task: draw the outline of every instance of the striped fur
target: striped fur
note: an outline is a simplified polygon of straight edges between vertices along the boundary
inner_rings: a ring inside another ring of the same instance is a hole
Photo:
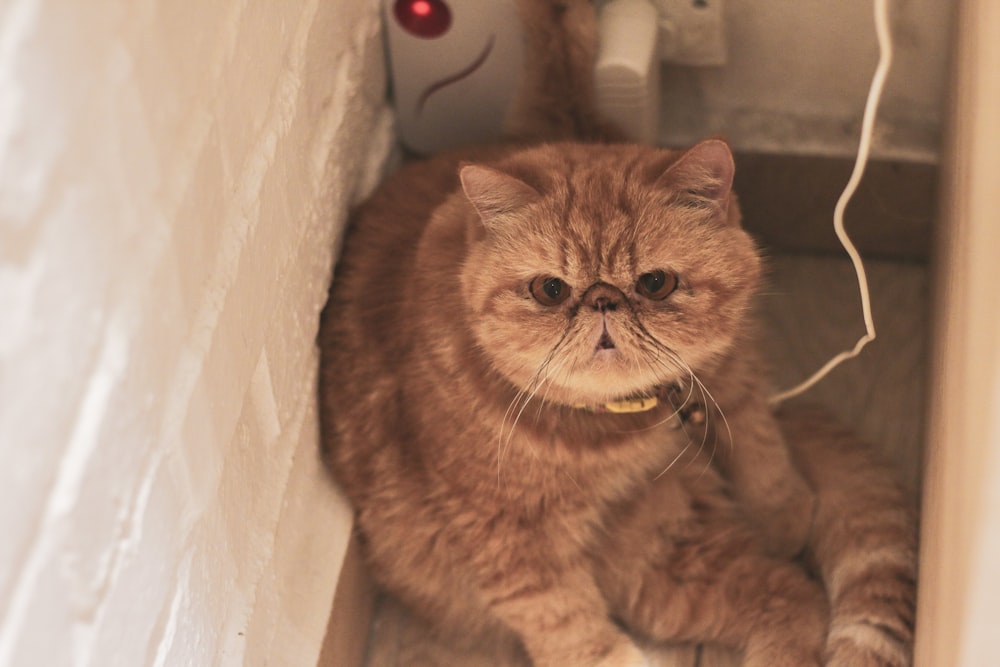
[[[914,636],[917,568],[917,525],[913,501],[894,480],[893,472],[870,447],[816,409],[800,409],[783,416],[787,439],[792,444],[795,461],[818,493],[819,503],[810,539],[809,558],[825,584],[832,605],[827,647],[828,664],[840,667],[903,667],[910,664]]]

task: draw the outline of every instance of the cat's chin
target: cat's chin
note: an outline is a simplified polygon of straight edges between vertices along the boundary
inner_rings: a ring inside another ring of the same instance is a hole
[[[569,385],[562,388],[558,400],[563,403],[576,406],[601,404],[611,402],[654,396],[658,393],[658,387],[670,384],[667,380],[661,381],[651,378],[644,380],[619,368],[619,372],[602,372],[578,374]]]

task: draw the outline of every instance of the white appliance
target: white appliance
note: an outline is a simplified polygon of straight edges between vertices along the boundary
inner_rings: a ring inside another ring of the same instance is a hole
[[[430,153],[466,144],[498,139],[525,67],[521,25],[515,0],[383,0],[389,70],[399,133],[403,144],[418,153]],[[650,142],[656,139],[659,103],[659,56],[657,11],[648,0],[611,0],[600,7],[600,42],[595,74],[597,107],[636,140]]]

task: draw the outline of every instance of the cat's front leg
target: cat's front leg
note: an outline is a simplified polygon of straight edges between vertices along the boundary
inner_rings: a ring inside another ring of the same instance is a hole
[[[637,635],[664,642],[715,642],[744,651],[743,667],[820,667],[828,622],[827,602],[823,590],[797,563],[765,553],[758,532],[752,529],[737,503],[726,492],[727,485],[714,470],[679,466],[649,486],[646,494],[620,509],[608,527],[606,542],[594,552],[596,577],[615,616]]]
[[[539,625],[523,633],[521,638],[532,661],[533,667],[564,667],[568,665],[576,667],[653,667],[645,655],[626,635],[616,628],[604,627],[592,627],[590,636],[577,635],[576,629]],[[576,636],[571,645],[565,640],[570,636]],[[571,635],[561,636],[564,630],[569,630]],[[586,624],[579,624],[578,629],[583,629]],[[568,622],[568,618],[561,619]]]
[[[535,667],[563,667],[570,665],[577,667],[650,667],[650,663],[634,642],[611,622],[604,602],[580,597],[577,590],[553,590],[541,595],[530,595],[516,601],[507,601],[494,609],[519,636]]]
[[[715,416],[713,437],[719,440],[715,455],[716,463],[732,486],[738,499],[747,506],[753,519],[768,540],[769,549],[777,555],[790,556],[798,554],[805,546],[814,517],[816,502],[815,493],[792,461],[789,450],[769,405],[761,393],[754,393],[726,406],[722,416]]]
[[[566,563],[555,568],[552,563],[522,563],[517,568],[494,571],[485,584],[483,592],[486,596],[490,610],[519,636],[535,667],[649,667],[650,663],[627,635],[611,621],[607,605],[584,563]]]

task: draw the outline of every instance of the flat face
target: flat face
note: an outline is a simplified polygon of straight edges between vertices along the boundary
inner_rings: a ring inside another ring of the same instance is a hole
[[[383,0],[383,15],[386,26],[391,83],[399,130],[403,143],[415,151],[428,153],[471,143],[481,143],[499,137],[509,107],[521,78],[524,65],[521,30],[514,0]]]
[[[759,276],[759,261],[750,238],[727,218],[728,186],[720,190],[715,174],[731,169],[729,155],[720,142],[705,142],[678,160],[671,152],[630,146],[549,145],[523,151],[495,169],[468,166],[460,175],[467,193],[482,217],[484,232],[464,265],[461,291],[473,315],[470,320],[480,345],[497,369],[524,392],[541,391],[546,398],[571,405],[595,403],[648,394],[653,386],[688,383],[728,349],[745,323],[746,308]]]

